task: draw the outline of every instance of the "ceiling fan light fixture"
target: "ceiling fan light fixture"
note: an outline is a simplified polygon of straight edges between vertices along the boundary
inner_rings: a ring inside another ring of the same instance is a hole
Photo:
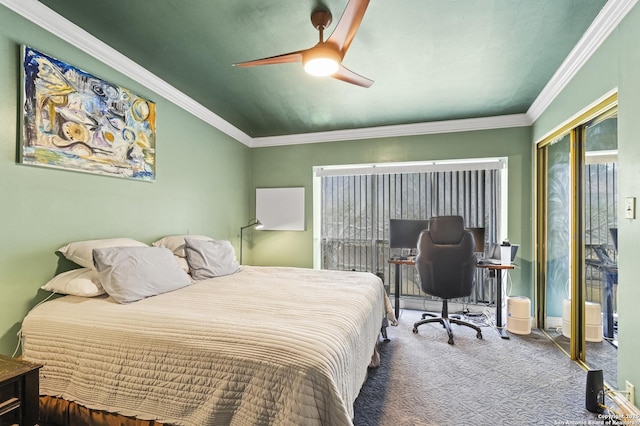
[[[311,48],[234,64],[234,66],[243,67],[301,62],[306,72],[311,75],[317,76],[332,77],[338,80],[366,88],[370,87],[374,82],[367,78],[353,72],[342,66],[342,61],[360,25],[370,0],[348,0],[345,10],[329,38],[325,42],[324,31],[331,24],[332,16],[330,11],[326,10],[321,2],[316,2],[318,7],[311,15],[311,22],[314,28],[318,30],[319,42]]]
[[[340,65],[341,59],[340,55],[333,49],[322,44],[319,44],[305,53],[303,59],[303,65],[306,72],[311,75],[316,76],[329,76],[335,74],[338,70]]]
[[[317,58],[309,61],[305,64],[304,68],[307,73],[314,76],[329,76],[335,73],[339,69],[339,64],[334,60],[330,58]]]

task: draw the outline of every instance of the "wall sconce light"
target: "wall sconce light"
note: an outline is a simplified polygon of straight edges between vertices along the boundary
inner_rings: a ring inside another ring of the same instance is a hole
[[[255,229],[259,229],[263,228],[263,224],[256,218],[252,218],[248,223],[248,224],[240,228],[241,235],[240,236],[240,262],[238,263],[242,264],[242,256],[243,250],[242,252],[243,244],[243,230],[246,228],[255,227]]]

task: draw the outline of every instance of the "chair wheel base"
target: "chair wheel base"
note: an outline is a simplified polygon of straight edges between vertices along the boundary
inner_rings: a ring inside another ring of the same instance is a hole
[[[426,323],[439,322],[446,330],[449,338],[448,343],[452,346],[454,343],[454,338],[451,327],[452,323],[457,325],[469,327],[476,331],[476,338],[481,339],[483,338],[481,329],[477,325],[458,318],[448,316],[446,309],[443,309],[443,316],[439,317],[425,318],[415,323],[412,330],[413,334],[418,334],[418,327]],[[430,313],[427,313],[422,316],[431,317]]]

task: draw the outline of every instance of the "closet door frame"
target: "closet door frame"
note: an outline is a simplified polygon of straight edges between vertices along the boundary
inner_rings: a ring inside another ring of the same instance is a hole
[[[571,202],[570,211],[570,249],[571,321],[570,358],[584,363],[586,359],[585,309],[585,265],[584,240],[585,224],[583,204],[585,191],[584,187],[585,143],[586,125],[600,116],[611,113],[618,106],[617,92],[589,108],[555,130],[536,143],[535,168],[535,189],[536,207],[534,211],[535,231],[534,239],[535,243],[535,316],[536,326],[542,330],[546,329],[547,308],[546,310],[547,298],[546,284],[547,276],[547,251],[548,231],[546,220],[548,212],[547,198],[548,194],[548,149],[558,138],[570,134],[570,198]]]

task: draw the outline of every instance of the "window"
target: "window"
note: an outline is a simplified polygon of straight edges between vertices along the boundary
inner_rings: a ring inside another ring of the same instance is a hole
[[[393,163],[389,164],[316,168],[315,205],[315,217],[320,218],[314,226],[316,245],[316,266],[325,269],[367,271],[384,274],[386,283],[393,282],[394,268],[389,268],[387,261],[394,252],[389,247],[389,219],[425,219],[440,215],[463,215],[467,227],[485,227],[485,240],[488,251],[489,244],[499,241],[502,234],[503,204],[506,200],[501,193],[505,171],[506,159],[485,159],[475,161],[415,163]],[[414,269],[410,268],[402,274],[402,296],[423,296]],[[480,275],[473,302],[488,302],[493,298],[490,290],[483,285],[484,277]]]

